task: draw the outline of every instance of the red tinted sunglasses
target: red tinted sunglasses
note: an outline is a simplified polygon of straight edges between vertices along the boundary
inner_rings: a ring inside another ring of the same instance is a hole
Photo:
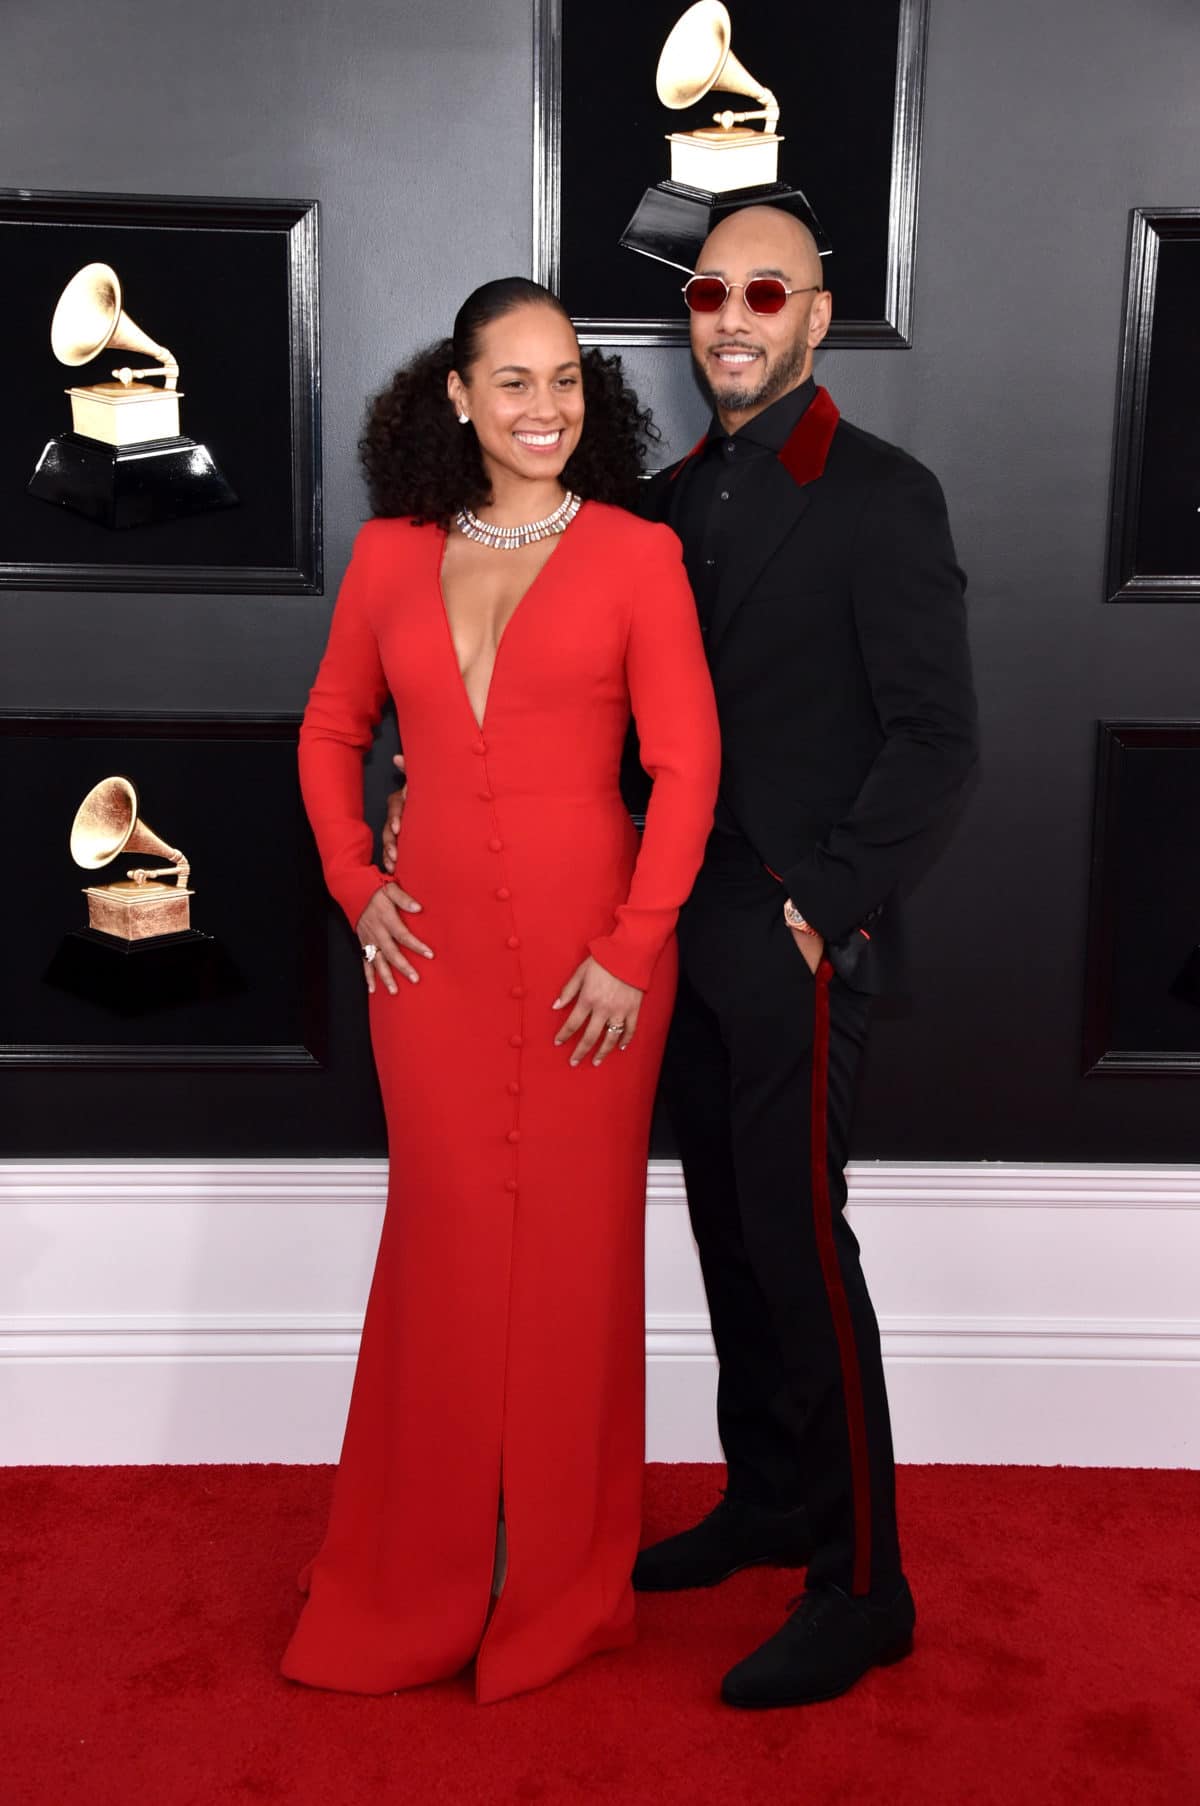
[[[789,289],[780,278],[768,276],[751,278],[746,284],[728,283],[718,276],[694,276],[683,287],[682,292],[688,309],[693,313],[713,314],[723,308],[734,289],[742,289],[746,306],[751,312],[761,315],[775,315],[781,312],[790,296],[797,293],[819,292],[818,285],[809,285],[805,288]]]

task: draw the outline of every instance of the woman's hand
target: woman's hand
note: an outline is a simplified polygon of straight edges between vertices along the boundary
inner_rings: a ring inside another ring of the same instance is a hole
[[[396,973],[415,983],[419,982],[418,974],[405,956],[405,948],[424,958],[433,959],[432,950],[408,930],[403,913],[418,914],[423,906],[394,883],[389,883],[375,892],[359,919],[356,930],[362,948],[373,946],[376,950],[373,960],[364,959],[364,972],[369,993],[375,993],[377,975],[392,995],[397,993]]]
[[[643,992],[623,982],[607,971],[589,956],[575,971],[552,1006],[556,1011],[574,1005],[555,1038],[555,1046],[562,1046],[584,1030],[570,1058],[570,1066],[578,1066],[595,1049],[592,1065],[600,1066],[613,1048],[627,1049],[635,1033]]]

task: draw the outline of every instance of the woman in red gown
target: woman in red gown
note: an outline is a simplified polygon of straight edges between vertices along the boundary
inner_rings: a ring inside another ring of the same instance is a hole
[[[643,1467],[645,1178],[650,1115],[676,980],[674,927],[710,830],[720,761],[715,709],[691,594],[673,534],[609,504],[630,491],[649,430],[614,361],[580,353],[569,319],[549,292],[518,278],[485,285],[460,310],[453,339],[422,355],[377,399],[363,446],[377,515],[357,538],[301,733],[301,783],[329,886],[365,947],[371,1032],[390,1136],[388,1201],[326,1541],[305,1576],[309,1597],[283,1661],[284,1674],[311,1685],[377,1694],[454,1675],[474,1660],[477,1699],[490,1702],[547,1682],[586,1656],[631,1642]],[[392,884],[377,866],[363,813],[362,761],[389,693],[395,702],[410,787]],[[631,709],[653,790],[640,849],[617,785]]]

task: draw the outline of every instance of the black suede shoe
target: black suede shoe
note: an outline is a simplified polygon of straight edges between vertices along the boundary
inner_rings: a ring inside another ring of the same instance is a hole
[[[810,1544],[804,1508],[787,1511],[774,1510],[726,1496],[706,1518],[690,1529],[649,1546],[638,1555],[633,1572],[633,1587],[641,1593],[713,1586],[745,1568],[765,1564],[799,1568],[807,1564]]]
[[[902,1579],[891,1596],[854,1598],[835,1586],[823,1585],[806,1592],[790,1618],[778,1632],[726,1675],[720,1693],[726,1704],[744,1709],[794,1706],[832,1699],[847,1691],[873,1667],[898,1662],[912,1651],[916,1609],[907,1582]]]

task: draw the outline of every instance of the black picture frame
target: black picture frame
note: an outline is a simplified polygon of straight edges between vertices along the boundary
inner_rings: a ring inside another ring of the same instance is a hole
[[[1200,721],[1106,721],[1099,723],[1096,793],[1090,892],[1083,1059],[1085,1076],[1200,1076],[1200,834]]]
[[[317,1071],[326,1064],[328,1035],[328,904],[299,791],[295,762],[300,715],[175,714],[171,715],[2,711],[0,715],[0,792],[19,856],[0,895],[0,987],[5,999],[0,1068]],[[140,815],[159,836],[183,848],[191,862],[192,927],[209,938],[223,984],[170,1006],[126,1016],[54,980],[55,961],[88,921],[83,884],[107,882],[148,857],[125,852],[96,874],[78,869],[67,847],[74,809],[95,783],[117,773],[134,780]]]
[[[826,265],[836,307],[826,346],[907,348],[912,342],[913,288],[929,0],[853,0],[826,13],[781,9],[770,0],[733,0],[733,53],[777,92],[783,112],[780,179],[803,189],[834,246]],[[668,176],[667,130],[704,121],[704,103],[688,113],[670,114],[658,102],[654,84],[658,53],[687,0],[613,0],[601,10],[581,0],[534,0],[533,276],[561,296],[583,343],[638,346],[685,345],[689,337],[677,272],[620,247],[618,241],[645,188]]]
[[[227,593],[314,594],[323,593],[319,330],[318,203],[311,200],[183,197],[0,189],[0,336],[7,350],[5,427],[0,432],[0,586],[34,589]],[[25,485],[46,442],[71,427],[67,384],[109,380],[114,364],[147,362],[137,353],[106,351],[81,368],[64,369],[49,347],[50,319],[66,281],[92,260],[111,263],[122,279],[124,309],[146,333],[169,344],[180,361],[183,429],[208,447],[239,501],[233,508],[118,530],[28,494]]]
[[[1195,323],[1200,314],[1200,208],[1132,209],[1128,245],[1128,264],[1116,412],[1105,596],[1109,602],[1185,602],[1200,599],[1200,364],[1195,355]]]

